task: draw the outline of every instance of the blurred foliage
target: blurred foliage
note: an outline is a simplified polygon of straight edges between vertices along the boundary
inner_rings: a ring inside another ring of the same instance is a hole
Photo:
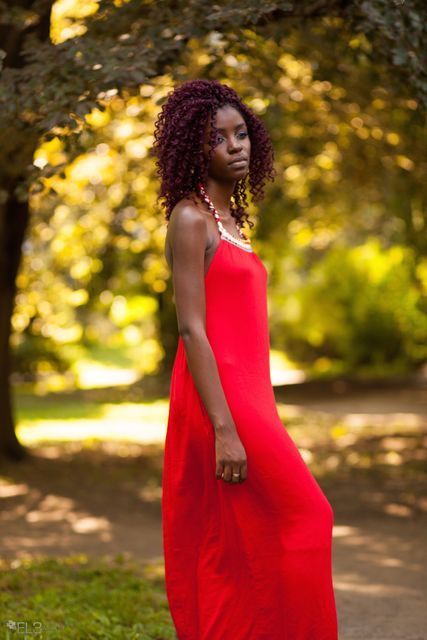
[[[163,72],[165,64],[173,64],[183,52],[190,38],[202,39],[210,32],[241,35],[241,29],[255,27],[261,33],[275,23],[282,32],[325,17],[335,18],[350,26],[353,32],[366,34],[374,45],[372,56],[375,61],[384,59],[406,78],[421,101],[427,101],[427,82],[424,45],[426,36],[425,3],[421,0],[377,0],[343,3],[338,0],[304,1],[292,4],[287,0],[266,1],[261,4],[255,0],[219,0],[214,4],[206,0],[164,1],[160,3],[149,0],[133,0],[102,2],[76,0],[72,2],[30,2],[25,7],[9,5],[0,1],[0,24],[7,26],[10,32],[21,30],[25,35],[24,55],[27,63],[20,68],[8,68],[4,70],[0,102],[3,125],[19,118],[21,123],[30,123],[42,132],[56,126],[78,128],[84,116],[92,110],[98,101],[125,87],[136,87]],[[41,42],[30,30],[25,34],[25,29],[37,22],[40,16],[52,4],[54,8],[51,41]],[[58,86],[63,88],[65,81],[67,85],[67,91],[57,91]]]
[[[51,177],[45,178],[31,198],[31,205],[35,213],[31,220],[28,235],[23,247],[23,264],[17,279],[18,293],[12,323],[14,330],[12,341],[20,365],[24,364],[21,354],[25,351],[24,343],[33,336],[43,336],[59,345],[80,344],[89,350],[95,343],[119,349],[132,347],[135,367],[141,374],[152,372],[164,353],[157,339],[157,315],[160,296],[166,287],[167,268],[157,257],[162,253],[165,230],[154,215],[155,184],[148,179],[153,163],[146,161],[147,149],[153,139],[147,132],[156,111],[152,102],[130,99],[126,104],[118,98],[107,112],[95,111],[88,118],[88,131],[81,134],[74,148],[56,138],[42,142],[33,158],[36,165],[56,168]],[[42,367],[51,361],[48,350],[40,363]],[[32,363],[33,368],[37,366],[37,356]]]
[[[137,6],[130,1],[111,21],[113,8],[86,3],[56,3],[51,28],[52,45],[59,56],[49,68],[50,53],[42,49],[33,55],[32,79],[25,91],[33,89],[27,115],[38,109],[36,102],[47,99],[35,91],[34,82],[47,82],[47,74],[57,74],[62,55],[68,62],[62,68],[60,102],[44,107],[42,123],[47,130],[34,156],[34,170],[40,174],[30,191],[30,205],[34,213],[26,240],[12,324],[16,373],[62,370],[98,347],[131,351],[135,369],[142,375],[155,372],[173,352],[176,329],[169,271],[163,256],[165,226],[155,200],[158,187],[151,150],[154,120],[165,97],[177,82],[196,77],[213,77],[230,84],[266,123],[273,139],[278,175],[259,211],[250,206],[250,213],[257,216],[254,244],[268,268],[273,346],[282,348],[306,366],[319,363],[318,370],[417,365],[426,359],[426,268],[424,258],[427,252],[426,215],[425,110],[412,85],[395,82],[387,62],[389,52],[397,66],[409,64],[414,74],[422,55],[417,38],[426,25],[417,24],[417,3],[394,6],[381,2],[353,4],[359,27],[334,13],[334,2],[314,21],[290,22],[267,21],[255,31],[246,25],[268,11],[286,13],[287,7],[245,4],[246,12],[221,2],[207,22],[237,20],[235,31],[208,31],[197,20],[182,49],[178,39],[161,33],[160,22],[146,37],[161,38],[172,59],[164,74],[145,82],[138,71],[142,58],[125,69],[123,61],[115,68],[112,59],[134,50],[137,31],[158,7],[150,3],[149,13],[125,39],[118,35]],[[95,74],[108,76],[111,89],[101,94],[98,106],[83,92],[75,113],[79,126],[74,135],[65,135],[57,121],[84,80],[93,94]],[[413,37],[414,56],[394,53],[409,29]],[[98,62],[99,43],[116,39],[120,44],[103,50],[104,64]],[[175,26],[177,31],[191,15],[196,3],[188,3],[188,11]],[[402,20],[406,28],[393,44],[389,39]],[[377,50],[373,33],[377,24],[384,47]],[[132,84],[133,74],[142,80],[136,92],[122,87]],[[43,50],[47,57],[40,69]]]
[[[379,369],[382,373],[388,366],[404,369],[427,360],[427,261],[416,265],[413,250],[405,246],[382,247],[378,239],[371,238],[365,243],[351,248],[337,244],[317,259],[305,273],[289,281],[285,275],[282,283],[275,288],[273,296],[275,312],[275,341],[295,358],[308,362],[318,359],[319,368],[328,368],[333,360],[344,362],[347,370]]]
[[[273,346],[283,348],[306,366],[320,362],[324,370],[341,360],[345,369],[398,362],[409,367],[425,360],[426,316],[426,270],[421,258],[426,244],[422,175],[425,171],[423,113],[417,101],[379,83],[381,69],[373,68],[365,57],[366,39],[353,37],[350,47],[332,22],[314,31],[318,46],[309,50],[303,33],[288,39],[264,39],[247,29],[244,39],[226,44],[220,40],[191,41],[176,74],[178,80],[209,74],[231,84],[266,123],[274,140],[278,177],[259,213],[255,242],[270,271],[271,319]],[[99,343],[111,348],[133,348],[135,368],[142,374],[155,371],[165,354],[158,318],[164,300],[171,296],[169,271],[162,255],[165,229],[155,202],[157,186],[151,154],[153,124],[160,104],[177,79],[164,77],[140,89],[141,96],[114,97],[104,111],[96,109],[86,116],[85,130],[75,138],[48,137],[39,145],[33,163],[45,172],[31,196],[32,222],[24,248],[24,261],[18,280],[13,340],[20,370],[30,361],[32,369],[44,370],[47,360],[54,370],[64,345],[79,344],[90,350]],[[322,46],[335,39],[342,69],[334,69],[334,56],[322,55]],[[175,319],[170,309],[165,324],[172,336],[175,330]],[[37,349],[39,335],[59,349]],[[34,335],[32,358],[24,358],[29,346]],[[381,238],[382,246],[369,239],[374,233]],[[342,68],[352,72],[344,78]]]

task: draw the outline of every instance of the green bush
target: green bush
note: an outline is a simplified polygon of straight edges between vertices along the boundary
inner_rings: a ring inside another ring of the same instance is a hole
[[[63,373],[69,370],[71,366],[71,362],[65,354],[65,350],[51,338],[43,336],[31,334],[28,332],[23,340],[13,348],[11,357],[12,361],[12,371],[29,380],[35,380],[40,372],[55,371]]]
[[[284,348],[291,357],[307,362],[311,362],[320,357],[335,359],[345,363],[345,369],[378,368],[394,365],[409,368],[427,360],[427,263],[422,262],[417,265],[413,252],[409,247],[397,246],[383,249],[377,239],[371,238],[365,244],[352,247],[337,245],[311,266],[298,285],[290,294],[281,317]],[[286,314],[287,305],[293,308],[292,314]]]

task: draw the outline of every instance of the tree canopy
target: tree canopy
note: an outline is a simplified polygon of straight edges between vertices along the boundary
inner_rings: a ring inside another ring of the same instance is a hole
[[[395,257],[406,263],[399,296],[409,281],[420,297],[425,281],[425,268],[419,261],[426,249],[424,207],[425,161],[426,49],[427,11],[423,2],[415,0],[357,2],[321,1],[287,2],[223,1],[212,4],[202,0],[153,2],[117,0],[88,3],[76,0],[71,8],[48,0],[19,0],[12,5],[0,1],[1,64],[0,101],[0,169],[2,173],[0,243],[0,357],[5,364],[0,374],[4,431],[0,433],[0,448],[17,451],[9,391],[10,333],[17,355],[25,360],[25,346],[38,335],[45,358],[48,341],[91,340],[91,319],[99,323],[107,308],[113,326],[121,325],[130,344],[143,335],[156,360],[155,337],[160,329],[164,344],[170,344],[172,309],[166,302],[169,284],[165,266],[159,259],[162,233],[154,213],[154,167],[150,152],[150,130],[154,114],[175,82],[191,77],[216,77],[230,82],[269,126],[276,149],[280,180],[270,189],[266,203],[270,216],[260,216],[256,235],[270,264],[276,312],[271,315],[278,345],[286,343],[300,357],[350,355],[373,308],[351,310],[354,332],[333,346],[327,326],[314,322],[301,332],[298,317],[325,292],[320,281],[333,283],[335,257],[322,260],[338,240],[351,247],[380,232],[385,249],[397,243],[410,249],[381,257],[381,250],[371,244],[364,254],[392,274]],[[417,296],[408,295],[405,320],[391,321],[387,308],[383,320],[411,363],[425,358],[418,348],[425,331]],[[362,285],[367,278],[354,272],[361,253],[354,252],[347,259],[348,274]],[[327,310],[339,315],[347,303],[344,293]],[[376,357],[390,357],[386,347]],[[402,338],[413,332],[413,342]],[[292,271],[295,278],[281,279]]]

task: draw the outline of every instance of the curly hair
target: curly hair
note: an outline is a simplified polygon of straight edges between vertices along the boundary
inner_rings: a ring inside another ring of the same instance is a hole
[[[274,152],[270,137],[262,121],[242,101],[232,88],[215,80],[198,79],[184,82],[168,93],[155,124],[154,142],[152,151],[157,158],[156,165],[161,184],[157,200],[163,200],[162,205],[166,211],[165,217],[168,221],[177,202],[196,191],[199,182],[206,184],[210,159],[215,141],[215,132],[212,126],[209,144],[210,148],[207,159],[203,153],[203,144],[205,127],[210,116],[214,122],[216,110],[226,105],[230,105],[240,112],[247,126],[251,145],[249,172],[244,178],[237,180],[232,196],[231,213],[241,228],[246,220],[251,229],[254,225],[245,210],[247,206],[246,193],[246,179],[249,179],[249,190],[255,203],[264,197],[264,185],[267,179],[274,180],[277,171],[273,168]]]

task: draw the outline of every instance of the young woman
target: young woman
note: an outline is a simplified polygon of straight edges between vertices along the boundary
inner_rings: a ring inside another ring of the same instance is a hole
[[[241,229],[245,221],[252,226],[245,209],[247,184],[255,202],[262,198],[265,179],[274,179],[273,148],[263,124],[230,87],[216,81],[198,80],[182,83],[166,97],[156,124],[154,147],[168,226],[164,253],[172,272],[179,336],[170,385],[170,405],[164,457],[162,509],[166,592],[179,640],[336,640],[338,636],[331,560],[333,509],[279,418],[270,376],[267,289],[268,272]]]

